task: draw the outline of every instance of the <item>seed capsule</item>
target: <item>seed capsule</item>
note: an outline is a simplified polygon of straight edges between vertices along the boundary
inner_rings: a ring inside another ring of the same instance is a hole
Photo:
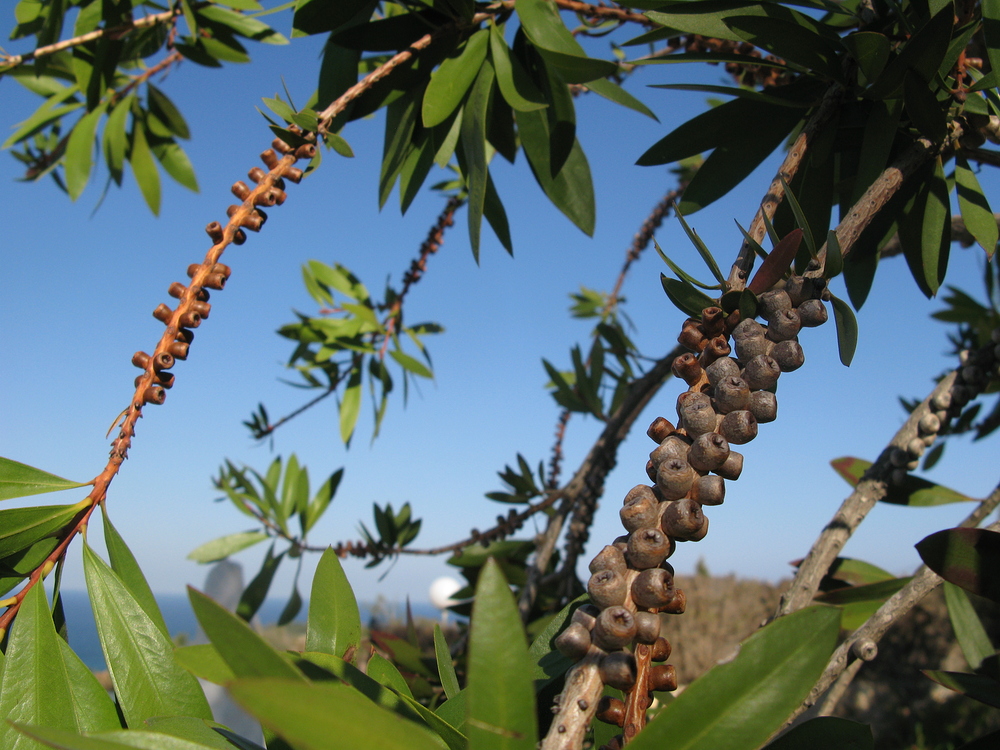
[[[649,683],[652,690],[656,692],[668,692],[676,690],[678,686],[675,667],[672,665],[656,665],[651,668],[649,672]]]
[[[661,442],[659,446],[650,453],[650,460],[657,467],[665,461],[672,459],[678,459],[685,460],[688,454],[691,443],[691,439],[676,433],[667,437]]]
[[[596,617],[600,614],[600,610],[592,604],[584,604],[573,611],[571,622],[580,624],[590,632],[596,623]]]
[[[918,425],[919,430],[921,434],[930,435],[935,435],[941,430],[941,421],[934,413],[928,413],[921,418]]]
[[[743,455],[735,451],[731,450],[728,457],[721,467],[715,470],[716,474],[726,479],[734,481],[737,480],[742,472],[743,464]]]
[[[572,659],[579,660],[587,653],[591,645],[591,632],[578,623],[572,623],[555,639],[554,644],[559,652]]]
[[[778,365],[781,372],[791,372],[800,368],[804,363],[805,359],[804,352],[800,344],[794,340],[788,340],[776,344],[771,351],[770,356]]]
[[[260,157],[266,167],[270,170],[274,169],[278,163],[278,156],[271,148],[261,153]]]
[[[787,341],[796,337],[802,325],[798,312],[796,310],[789,309],[778,312],[769,322],[767,330],[766,338],[772,341],[777,342]]]
[[[182,297],[185,292],[187,291],[187,287],[183,284],[179,282],[173,282],[168,289],[168,294],[173,297],[178,299]]]
[[[722,336],[717,336],[709,340],[701,355],[703,364],[711,363],[720,358],[728,357],[732,351],[729,343],[726,337]]]
[[[161,303],[153,312],[153,317],[165,324],[168,323],[173,312],[167,305]]]
[[[602,696],[599,703],[595,717],[603,722],[619,726],[620,727],[624,725],[625,715],[625,705],[621,700],[608,696]]]
[[[673,549],[673,541],[658,528],[652,527],[638,530],[629,535],[626,556],[628,561],[632,567],[638,570],[644,570],[657,567],[670,555]]]
[[[728,442],[724,436],[718,433],[712,432],[700,434],[691,445],[688,455],[688,461],[695,470],[702,472],[714,471],[720,467],[728,457],[730,450]]]
[[[179,325],[186,328],[197,328],[200,324],[202,315],[192,310],[189,310],[181,315],[179,321]]]
[[[774,344],[762,335],[760,336],[743,338],[735,340],[735,349],[737,357],[741,362],[747,362],[758,356],[765,356],[769,354]]]
[[[752,393],[750,398],[749,409],[758,423],[767,423],[775,420],[777,412],[777,402],[776,395],[769,391],[760,390]]]
[[[679,395],[677,403],[677,410],[683,426],[689,436],[693,438],[702,433],[714,431],[716,415],[712,407],[710,398],[707,394],[688,391]]]
[[[725,492],[725,481],[722,476],[714,475],[708,475],[699,477],[692,489],[692,495],[701,505],[719,505],[724,502]]]
[[[689,318],[684,322],[681,333],[678,337],[678,343],[685,347],[694,351],[701,351],[704,347],[707,340],[705,335],[702,330],[698,321]]]
[[[714,401],[715,411],[720,414],[728,414],[729,412],[746,409],[750,399],[750,390],[747,384],[741,377],[727,377],[716,385],[714,391]]]
[[[610,569],[605,569],[595,573],[589,578],[587,589],[591,600],[597,607],[604,608],[624,604],[629,589],[626,577]]]
[[[205,228],[205,230],[214,244],[218,244],[223,241],[224,236],[222,227],[218,221],[212,221]]]
[[[664,533],[674,538],[685,540],[699,532],[704,524],[704,517],[701,504],[690,498],[685,498],[670,503],[664,504],[661,516],[660,527]]]
[[[810,299],[804,301],[797,309],[803,327],[817,327],[828,321],[828,312],[822,301],[818,299]]]
[[[277,151],[283,154],[286,154],[292,151],[294,149],[287,143],[279,138],[275,138],[272,142],[272,148]]]
[[[730,377],[739,377],[740,373],[740,365],[736,360],[727,356],[716,360],[706,368],[706,374],[712,386],[716,386],[724,379]]]
[[[758,355],[747,362],[743,372],[743,378],[751,390],[770,389],[775,386],[781,373],[781,369],[773,358],[765,355]]]
[[[131,361],[134,366],[144,370],[148,367],[149,359],[149,355],[141,351],[137,351],[133,356]]]
[[[639,611],[634,614],[637,628],[636,631],[635,640],[637,643],[650,644],[654,644],[659,636],[661,625],[661,621],[658,615],[649,612]]]
[[[686,597],[682,589],[675,588],[674,596],[670,603],[663,608],[662,611],[669,614],[683,614],[686,609]]]
[[[913,458],[918,458],[922,456],[926,449],[926,446],[921,438],[915,437],[907,443],[907,453]]]
[[[248,173],[248,178],[255,183],[258,183],[265,178],[266,174],[260,167],[253,167]]]
[[[661,416],[654,419],[647,430],[647,435],[655,442],[659,444],[669,435],[675,430],[674,425],[665,418]]]
[[[603,570],[612,570],[620,574],[624,574],[627,569],[627,566],[623,552],[614,546],[608,544],[594,557],[589,566],[589,569],[592,574]]]
[[[783,290],[770,290],[758,296],[758,301],[757,313],[765,320],[770,321],[780,313],[780,312],[791,309],[791,301],[787,293]]]
[[[707,337],[714,337],[724,333],[726,315],[720,307],[716,306],[712,306],[702,309],[701,327]]]
[[[231,187],[231,191],[239,200],[244,201],[250,196],[250,190],[246,184],[241,181],[236,181]]]
[[[595,645],[610,651],[618,650],[630,643],[636,632],[636,625],[635,620],[631,612],[623,606],[613,606],[602,610],[597,619],[592,634],[592,639]]]
[[[697,356],[691,353],[685,353],[675,358],[672,364],[672,371],[675,376],[683,380],[690,386],[700,380],[704,372]]]
[[[164,403],[166,395],[164,388],[159,385],[151,385],[145,389],[142,395],[142,399],[143,403],[150,403],[159,405]]]
[[[665,606],[673,599],[674,592],[673,577],[670,572],[662,568],[651,568],[642,571],[634,580],[631,587],[632,599],[637,606],[647,609],[653,609]],[[657,636],[659,629],[657,625]],[[651,640],[655,641],[655,637]]]
[[[788,294],[793,307],[799,307],[805,300],[813,298],[815,286],[812,278],[793,275],[786,281],[785,290]]]
[[[629,492],[620,511],[620,519],[623,526],[627,531],[632,532],[644,527],[650,527],[655,525],[658,514],[658,501],[651,487],[644,485],[639,485]]]
[[[654,662],[662,662],[669,658],[672,649],[668,640],[663,637],[659,637],[650,650],[650,659]]]
[[[169,370],[175,365],[174,358],[169,352],[162,352],[153,356],[152,360],[154,372],[159,372],[162,370]]]
[[[661,463],[658,468],[656,478],[656,483],[665,500],[673,500],[683,497],[690,489],[696,477],[695,471],[687,461],[679,458],[671,458]]]
[[[295,167],[289,167],[283,173],[290,181],[297,184],[300,183],[303,176],[304,175],[303,170]]]
[[[606,685],[624,691],[631,690],[637,679],[637,667],[634,655],[627,651],[617,651],[608,654],[601,659],[599,671],[602,682]]]
[[[238,246],[240,246],[244,244],[247,238],[246,233],[242,229],[238,229],[233,236],[233,243]]]
[[[749,410],[732,411],[724,417],[720,426],[720,433],[732,444],[741,445],[749,442],[757,436],[758,432],[757,420]]]

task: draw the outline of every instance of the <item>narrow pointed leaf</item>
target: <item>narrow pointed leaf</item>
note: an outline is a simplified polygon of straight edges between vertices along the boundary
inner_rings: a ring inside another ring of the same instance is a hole
[[[259,531],[249,531],[245,532],[239,532],[223,536],[202,544],[187,555],[187,559],[202,563],[208,563],[218,561],[267,539],[267,535]]]
[[[858,337],[858,324],[853,312],[847,303],[836,297],[832,297],[831,301],[834,311],[834,317],[837,331],[840,360],[845,366],[849,366],[856,350]]]
[[[486,147],[487,114],[494,77],[492,64],[484,60],[463,110],[463,116],[460,137],[460,144],[464,158],[462,166],[469,195],[467,204],[470,240],[474,256],[478,263],[482,219],[488,176],[488,161]]]
[[[715,300],[709,297],[688,283],[668,277],[661,273],[660,278],[662,287],[670,300],[677,308],[684,312],[690,317],[700,317],[702,309],[715,305]]]
[[[4,500],[31,495],[76,488],[91,484],[74,482],[10,459],[0,457],[0,500]]]
[[[989,637],[966,592],[958,586],[946,581],[943,586],[950,620],[958,642],[970,668],[976,671],[984,659],[995,654],[996,650],[991,642]]]
[[[500,28],[491,23],[490,28],[490,48],[491,58],[496,73],[498,86],[505,101],[515,110],[528,111],[548,107],[544,96],[531,79],[518,59],[512,56]]]
[[[97,127],[104,112],[104,107],[100,107],[83,116],[71,131],[64,158],[66,186],[71,199],[76,200],[82,193],[89,179],[93,164],[94,145]]]
[[[802,238],[805,242],[811,256],[815,257],[817,250],[816,244],[811,230],[805,214],[798,200],[782,175],[780,179],[785,191],[785,198],[795,217],[796,225],[802,232]]]
[[[1000,708],[1000,681],[985,675],[929,670],[922,670],[927,677],[950,689],[993,707]]]
[[[116,573],[146,614],[168,639],[170,634],[162,614],[149,585],[133,554],[110,520],[105,506],[102,506],[103,527],[105,542],[112,570]]]
[[[323,554],[316,570],[309,600],[309,611],[305,650],[330,654],[349,660],[360,644],[361,630],[360,616],[354,594],[335,552],[329,547]]]
[[[756,294],[760,294],[772,288],[788,271],[797,254],[803,235],[803,230],[795,228],[779,241],[765,260],[747,286],[747,289]]]
[[[449,648],[439,624],[435,623],[434,634],[435,656],[438,668],[439,680],[447,698],[450,699],[457,695],[460,689],[457,677]]]
[[[715,278],[720,283],[724,283],[726,280],[713,256],[704,242],[688,224],[682,214],[675,204],[675,213],[683,228],[688,237],[697,250],[702,259],[706,264]]]
[[[421,112],[424,127],[432,127],[445,121],[456,109],[475,79],[485,59],[490,38],[489,29],[480,29],[471,36],[462,47],[449,57],[432,73],[423,97]]]
[[[915,546],[925,564],[944,579],[969,591],[1000,603],[1000,577],[995,574],[1000,568],[1000,533],[971,528],[958,528],[937,532],[928,536]]]
[[[129,159],[136,181],[147,204],[154,215],[159,215],[161,195],[160,179],[154,159],[146,138],[145,128],[142,122],[137,121],[133,127],[132,146]]]
[[[824,271],[824,277],[828,279],[834,278],[842,273],[844,265],[842,250],[835,230],[829,230],[827,240],[826,257]]]
[[[992,258],[995,251],[998,239],[997,221],[975,174],[970,168],[966,159],[958,156],[955,165],[955,177],[957,188],[958,202],[962,218],[968,230],[986,252],[988,257]]]
[[[870,726],[838,717],[820,716],[809,720],[795,726],[776,740],[765,746],[764,750],[800,750],[804,748],[811,750],[874,750],[874,740]]]
[[[274,555],[275,543],[272,543],[265,556],[260,569],[241,594],[236,613],[244,620],[248,622],[253,618],[266,598],[275,574],[286,552]]]

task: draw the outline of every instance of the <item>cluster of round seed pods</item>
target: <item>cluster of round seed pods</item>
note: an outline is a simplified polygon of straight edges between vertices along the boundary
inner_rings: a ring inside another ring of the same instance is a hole
[[[782,287],[759,295],[757,311],[767,325],[714,306],[704,309],[700,320],[688,319],[678,340],[693,352],[677,357],[672,371],[690,386],[677,400],[677,426],[661,416],[652,422],[647,433],[657,444],[645,468],[652,484],[635,486],[626,496],[619,515],[627,533],[602,550],[591,562],[588,588],[591,604],[576,610],[572,622],[555,641],[558,650],[574,659],[599,654],[601,681],[628,693],[637,687],[637,653],[649,654],[652,661],[668,659],[671,645],[660,635],[660,613],[681,614],[686,606],[683,591],[674,586],[673,568],[667,561],[679,541],[700,541],[708,532],[708,521],[702,507],[722,504],[725,496],[725,479],[736,480],[742,472],[743,456],[730,446],[745,444],[757,436],[758,424],[774,421],[778,409],[774,390],[780,374],[798,369],[805,359],[797,338],[801,328],[822,325],[828,318],[823,280],[792,276]],[[651,692],[676,689],[676,674],[669,664],[649,668],[644,681],[645,694],[632,697],[643,711],[651,702]],[[623,726],[627,711],[622,701],[603,700],[596,717]],[[624,742],[620,736],[608,746],[612,750]]]

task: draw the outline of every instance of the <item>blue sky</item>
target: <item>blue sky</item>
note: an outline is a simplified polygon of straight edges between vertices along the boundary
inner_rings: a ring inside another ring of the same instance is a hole
[[[315,479],[345,465],[346,475],[334,503],[309,538],[313,544],[355,538],[358,520],[370,525],[372,502],[411,503],[425,527],[415,544],[424,548],[452,542],[508,510],[482,496],[501,487],[495,473],[521,453],[533,464],[548,459],[558,409],[546,392],[541,357],[566,367],[570,346],[586,340],[589,324],[568,317],[569,295],[581,286],[610,290],[633,235],[659,197],[674,184],[667,167],[639,168],[632,163],[655,140],[705,107],[703,94],[644,89],[645,84],[687,80],[681,66],[661,66],[637,74],[628,86],[658,114],[659,123],[590,95],[578,99],[579,136],[594,172],[598,211],[596,237],[587,239],[547,203],[524,164],[495,163],[494,178],[511,220],[516,257],[510,259],[486,228],[479,266],[470,255],[464,211],[407,302],[407,319],[443,323],[447,333],[429,341],[437,377],[408,400],[392,399],[381,436],[371,444],[367,404],[350,450],[339,443],[336,410],[326,403],[280,430],[271,449],[253,442],[241,423],[261,400],[275,416],[301,404],[303,394],[280,383],[291,347],[274,330],[315,307],[301,284],[300,265],[311,258],[347,265],[373,289],[400,278],[443,204],[426,189],[402,218],[395,195],[379,213],[376,184],[382,148],[382,116],[350,124],[344,133],[357,155],[349,161],[328,152],[321,170],[295,187],[261,233],[222,258],[234,269],[229,285],[219,293],[164,406],[146,408],[130,457],[108,494],[111,517],[133,549],[156,592],[179,592],[186,583],[200,584],[207,570],[185,559],[190,550],[213,537],[248,528],[247,519],[216,497],[209,478],[225,458],[263,470],[276,454],[296,453]],[[202,227],[225,216],[230,185],[254,165],[271,136],[255,106],[286,84],[300,103],[314,88],[321,40],[300,38],[289,47],[256,46],[253,64],[208,71],[187,62],[158,84],[181,107],[194,136],[185,146],[196,167],[202,192],[195,195],[166,180],[161,218],[151,217],[129,176],[92,215],[105,176],[102,172],[75,205],[51,183],[17,184],[18,162],[0,155],[0,249],[0,350],[0,454],[84,482],[104,468],[108,445],[103,434],[131,397],[132,352],[153,347],[162,330],[150,313],[210,246]],[[682,544],[670,562],[689,573],[701,557],[713,573],[777,580],[803,555],[849,489],[827,465],[835,456],[875,457],[905,418],[896,397],[923,396],[947,360],[946,327],[927,318],[941,303],[922,298],[898,257],[887,261],[860,316],[861,338],[853,366],[839,365],[833,324],[803,333],[807,364],[781,381],[778,419],[745,448],[747,467],[721,507],[710,509],[711,534],[699,544]],[[912,545],[928,533],[957,523],[971,506],[919,509],[879,506],[845,552],[904,575],[919,563]],[[650,251],[635,267],[624,289],[638,344],[653,357],[670,350],[683,320],[659,288],[660,260]],[[621,451],[592,531],[591,554],[620,533],[616,510],[627,489],[642,481],[650,443],[643,429],[657,414],[672,417],[679,383],[667,383]],[[778,162],[774,157],[728,197],[689,219],[726,267],[740,244],[734,218],[746,226]],[[361,599],[424,600],[431,580],[450,571],[443,558],[404,558],[384,577],[352,560],[345,565]],[[975,497],[986,495],[995,484],[995,446],[958,441],[929,477]],[[983,253],[955,248],[947,281],[980,295]],[[564,477],[572,472],[601,428],[594,420],[573,416],[567,437]],[[0,86],[5,124],[20,122],[41,102],[9,79]],[[699,260],[674,219],[656,237],[683,267],[699,270]],[[78,541],[71,550],[65,585],[82,588]],[[252,576],[265,550],[262,545],[237,556]],[[287,595],[293,570],[280,571],[271,592]],[[28,499],[27,503],[72,502],[79,492]],[[708,68],[701,80],[725,82],[721,68]],[[982,175],[988,196],[998,196],[996,179]]]

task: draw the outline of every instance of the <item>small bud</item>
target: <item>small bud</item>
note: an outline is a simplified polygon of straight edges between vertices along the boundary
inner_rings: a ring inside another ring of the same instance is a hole
[[[757,313],[765,320],[770,321],[780,313],[780,312],[791,309],[791,301],[787,293],[783,290],[770,290],[758,296],[758,302]]]
[[[620,519],[623,526],[627,531],[632,532],[644,527],[655,526],[658,515],[658,500],[651,487],[644,485],[638,485],[629,492],[624,500],[624,504],[620,512]]]
[[[717,470],[725,461],[730,452],[729,444],[724,436],[718,433],[711,432],[699,435],[692,444],[688,453],[688,461],[695,470],[704,472]]]
[[[724,417],[720,426],[720,432],[730,444],[741,445],[747,443],[754,439],[758,433],[757,421],[752,413],[748,410],[732,411]]]
[[[652,422],[647,430],[647,435],[655,442],[659,444],[671,433],[675,430],[674,425],[661,415]]]
[[[724,502],[725,494],[725,481],[722,476],[714,475],[707,475],[699,478],[692,487],[692,497],[702,505],[719,505]]]
[[[729,412],[746,409],[750,400],[750,390],[747,384],[741,377],[727,377],[716,385],[714,391],[714,401],[715,411],[720,414],[728,414]]]
[[[671,458],[661,463],[657,469],[656,483],[665,500],[674,500],[685,496],[690,489],[696,477],[695,471],[687,461],[677,458]]]
[[[624,605],[629,588],[626,576],[610,569],[603,569],[593,574],[588,581],[587,588],[590,599],[595,605],[603,609],[611,606]]]
[[[794,340],[787,340],[776,344],[771,351],[770,356],[777,364],[781,372],[792,372],[800,368],[804,363],[805,359],[803,350],[800,344]]]
[[[148,367],[149,361],[149,355],[141,351],[137,351],[133,356],[131,361],[134,366],[144,370]]]
[[[620,649],[630,643],[636,632],[636,625],[635,620],[631,612],[623,606],[612,606],[601,611],[597,618],[592,634],[593,643],[601,648],[611,651]]]
[[[658,665],[651,667],[649,673],[649,684],[651,689],[655,692],[668,692],[676,690],[678,686],[675,667],[672,665]]]
[[[602,682],[606,685],[624,691],[629,691],[635,684],[637,676],[637,667],[634,655],[627,651],[616,651],[605,656],[600,661],[599,671]]]
[[[735,451],[731,450],[728,457],[721,467],[715,470],[716,474],[726,479],[733,481],[737,480],[742,472],[743,464],[743,455]]]
[[[777,413],[777,402],[776,395],[770,391],[760,390],[752,393],[748,408],[758,423],[767,423],[775,420]]]
[[[739,377],[740,373],[740,365],[736,360],[727,356],[726,358],[721,358],[714,361],[706,368],[706,374],[712,386],[717,386],[719,382],[728,377]]]
[[[231,191],[240,201],[246,201],[251,192],[247,185],[241,181],[236,181],[231,187]]]
[[[798,334],[802,326],[798,311],[789,309],[778,312],[769,323],[767,330],[766,338],[775,342],[780,342],[794,339]]]
[[[668,640],[662,636],[657,639],[650,650],[650,659],[654,662],[662,662],[669,658],[672,649]]]
[[[168,323],[173,312],[167,305],[161,303],[153,312],[153,317],[165,324]]]
[[[626,556],[628,561],[633,568],[640,570],[655,568],[669,556],[673,548],[672,540],[658,528],[645,528],[629,534]]]
[[[666,570],[662,568],[651,568],[642,571],[634,580],[631,587],[632,601],[639,607],[647,609],[655,609],[665,606],[673,599],[674,591],[673,576]]]
[[[818,299],[810,299],[804,301],[797,309],[803,327],[817,327],[827,322],[829,316],[826,308],[822,301]]]
[[[595,717],[599,720],[603,722],[619,726],[620,727],[624,725],[625,717],[625,705],[621,700],[608,696],[602,696],[599,703]]]
[[[623,552],[614,546],[607,545],[594,557],[589,566],[589,569],[592,574],[603,570],[612,570],[623,575],[627,569],[627,564]]]
[[[704,524],[704,517],[700,503],[690,498],[686,498],[664,504],[660,522],[660,527],[666,535],[678,539],[685,540],[699,532]]]
[[[658,615],[648,612],[644,612],[640,611],[635,613],[636,629],[635,642],[645,644],[654,644],[659,637],[661,626],[661,621]]]
[[[589,630],[577,623],[572,623],[554,639],[554,645],[558,651],[569,658],[578,660],[585,655],[591,646],[591,634]]]
[[[774,387],[781,373],[778,363],[771,357],[764,355],[758,355],[747,362],[743,372],[743,378],[751,390],[770,389]]]
[[[175,365],[174,358],[169,352],[161,352],[153,356],[152,360],[154,372],[159,372],[162,370],[169,370]]]

